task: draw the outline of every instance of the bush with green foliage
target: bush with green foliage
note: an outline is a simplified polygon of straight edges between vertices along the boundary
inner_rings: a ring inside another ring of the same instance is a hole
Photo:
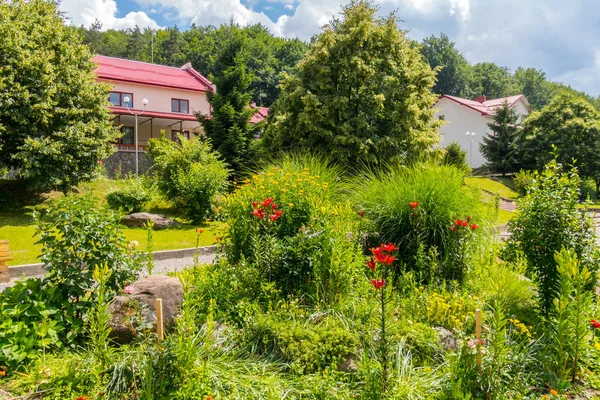
[[[213,197],[227,189],[227,178],[229,173],[225,163],[220,160],[219,154],[211,150],[210,143],[195,137],[187,139],[180,135],[179,142],[171,141],[162,134],[161,138],[151,139],[148,145],[148,154],[153,161],[157,186],[159,190],[166,198],[174,203],[176,209],[184,214],[193,223],[199,223],[209,216]]]
[[[136,252],[129,248],[119,227],[119,216],[106,208],[98,207],[91,195],[81,196],[72,195],[57,199],[49,204],[46,210],[33,212],[38,226],[39,243],[42,247],[42,261],[47,274],[41,279],[31,279],[20,281],[0,294],[0,310],[3,316],[0,333],[0,365],[7,365],[12,369],[19,368],[32,359],[39,350],[57,349],[65,345],[72,347],[82,342],[84,334],[84,324],[91,308],[96,307],[97,283],[93,275],[95,268],[108,269],[103,284],[103,291],[107,296],[115,294],[124,286],[136,278],[141,266],[141,258]]]
[[[453,166],[461,170],[469,172],[470,168],[467,159],[467,151],[464,151],[457,142],[452,142],[445,148],[445,152],[444,156],[442,160],[442,164],[447,165]]]
[[[516,189],[518,193],[522,196],[526,195],[529,187],[531,187],[534,181],[538,177],[536,171],[525,170],[521,170],[513,175],[513,182]]]
[[[563,173],[563,166],[554,160],[547,164],[543,172],[532,182],[527,195],[519,201],[516,215],[508,223],[510,236],[502,253],[503,258],[509,261],[514,260],[517,254],[523,254],[527,263],[529,275],[535,279],[538,285],[539,304],[545,314],[549,312],[556,297],[559,280],[559,275],[554,254],[564,248],[575,251],[582,265],[594,273],[598,270],[600,255],[595,241],[596,235],[593,221],[585,209],[581,211],[578,206],[580,179],[575,168]],[[589,284],[590,290],[595,285]]]
[[[433,279],[456,279],[461,281],[464,275],[467,259],[476,241],[472,240],[479,234],[478,225],[486,224],[483,207],[479,201],[478,193],[463,184],[464,173],[453,166],[438,166],[429,164],[410,167],[392,167],[381,172],[363,174],[354,183],[353,196],[359,209],[364,211],[370,229],[379,234],[378,242],[393,242],[399,246],[399,258],[407,270],[415,270],[420,280],[427,282]]]
[[[358,217],[347,202],[338,202],[340,169],[329,165],[327,161],[317,157],[288,155],[268,166],[252,176],[224,201],[224,213],[228,226],[224,247],[227,260],[234,265],[247,263],[259,269],[260,279],[266,282],[275,282],[277,288],[287,294],[307,294],[320,301],[334,301],[349,288],[358,265],[363,261],[356,238],[348,240],[347,233],[355,231],[358,221]]]
[[[108,193],[106,197],[106,201],[109,207],[114,210],[121,210],[128,214],[142,211],[148,202],[152,201],[152,194],[146,187],[145,183],[141,180],[135,179],[130,179],[126,187],[122,189],[115,189]]]

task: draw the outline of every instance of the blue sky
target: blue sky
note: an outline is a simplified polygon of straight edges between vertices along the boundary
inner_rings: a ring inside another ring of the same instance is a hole
[[[446,33],[471,63],[490,61],[514,69],[520,66],[543,69],[550,79],[557,80],[596,96],[600,95],[600,23],[597,17],[600,13],[600,1],[593,0],[375,0],[383,15],[395,10],[403,21],[402,28],[408,30],[411,38],[419,40],[432,34]],[[176,25],[185,28],[193,23],[200,25],[226,23],[232,18],[240,24],[262,23],[278,36],[293,37],[309,40],[347,2],[340,0],[62,0],[60,7],[70,18],[73,24],[89,26],[96,18],[101,21],[105,29],[121,29],[135,26],[156,28]]]

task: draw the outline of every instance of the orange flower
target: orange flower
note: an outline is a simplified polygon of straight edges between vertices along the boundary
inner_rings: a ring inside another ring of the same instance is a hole
[[[556,390],[552,389],[550,390],[550,394],[555,395],[553,396],[558,396],[559,394]]]
[[[199,234],[201,234],[205,231],[203,229],[197,228],[196,227],[196,232]]]
[[[89,397],[87,396],[79,396],[74,399],[76,400],[89,400]]]
[[[414,209],[418,207],[419,203],[420,202],[410,202],[409,204],[412,209]]]

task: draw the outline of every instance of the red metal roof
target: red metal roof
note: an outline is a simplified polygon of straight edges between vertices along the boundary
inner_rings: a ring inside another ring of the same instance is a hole
[[[123,115],[136,114],[141,117],[149,117],[169,119],[173,120],[190,121],[198,121],[195,115],[188,114],[174,113],[160,112],[143,110],[135,109],[129,109],[121,107],[117,107],[111,106],[109,108],[113,114]]]
[[[267,117],[269,109],[268,107],[252,107],[256,110],[254,115],[253,115],[249,121],[249,123],[253,123],[252,124],[261,122]]]
[[[493,115],[496,109],[501,106],[504,102],[508,103],[509,107],[512,107],[519,99],[523,99],[526,105],[526,106],[530,106],[523,94],[508,97],[489,100],[483,102],[479,102],[474,100],[470,100],[454,96],[446,95],[442,95],[438,101],[444,98],[454,101],[458,103],[481,113],[481,115]]]
[[[192,68],[190,63],[187,63],[183,66],[179,68],[141,62],[98,55],[91,60],[99,65],[95,71],[98,78],[112,80],[129,82],[148,85],[152,85],[205,92],[208,91],[213,91],[213,85],[208,79]]]

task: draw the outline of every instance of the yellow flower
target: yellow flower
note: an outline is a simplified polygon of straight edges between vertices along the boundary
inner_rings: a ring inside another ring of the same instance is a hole
[[[287,192],[287,189],[283,188],[279,190],[284,193]]]
[[[258,188],[263,189],[265,189],[265,187],[266,186],[262,185]]]
[[[594,347],[595,349],[600,351],[600,343],[594,343]]]
[[[294,207],[294,203],[289,203],[288,206],[290,207]]]

